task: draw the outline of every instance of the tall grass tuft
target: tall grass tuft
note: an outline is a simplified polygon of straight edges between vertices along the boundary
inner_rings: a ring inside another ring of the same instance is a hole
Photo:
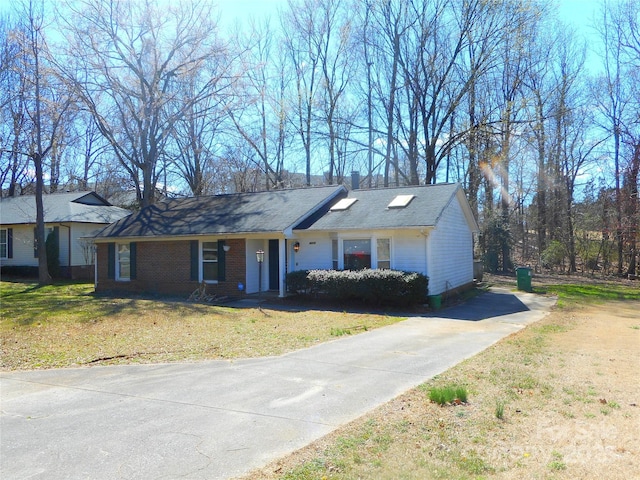
[[[468,395],[466,389],[463,387],[458,387],[446,386],[448,387],[432,388],[429,392],[429,398],[431,402],[441,405],[452,404],[467,403]]]

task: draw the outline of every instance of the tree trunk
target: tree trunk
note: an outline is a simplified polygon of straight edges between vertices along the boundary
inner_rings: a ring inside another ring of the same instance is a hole
[[[42,156],[38,153],[34,153],[33,158],[36,175],[36,192],[35,196],[36,206],[36,246],[38,253],[38,277],[40,285],[50,284],[52,280],[49,273],[48,268],[46,247],[45,228],[43,200],[43,196],[44,184],[43,179]]]

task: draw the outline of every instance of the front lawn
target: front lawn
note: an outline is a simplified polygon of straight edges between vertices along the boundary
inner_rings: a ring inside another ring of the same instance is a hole
[[[0,286],[0,370],[48,368],[121,363],[147,363],[264,356],[281,354],[335,338],[337,334],[354,334],[404,320],[401,316],[325,311],[312,309],[296,312],[251,308],[243,309],[223,307],[164,298],[144,298],[140,297],[118,298],[93,294],[93,284],[64,283],[48,286],[39,286],[35,283],[1,281]]]

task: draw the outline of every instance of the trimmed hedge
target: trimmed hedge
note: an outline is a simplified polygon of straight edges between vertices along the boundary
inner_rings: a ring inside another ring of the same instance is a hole
[[[418,273],[384,269],[367,269],[354,271],[321,270],[299,271],[292,272],[287,275],[287,286],[290,293],[302,293],[321,294],[333,299],[342,300],[357,300],[380,305],[384,304],[403,305],[418,304],[426,302],[428,290],[428,279],[425,275]]]

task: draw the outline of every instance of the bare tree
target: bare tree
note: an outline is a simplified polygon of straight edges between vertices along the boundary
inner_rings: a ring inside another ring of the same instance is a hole
[[[2,193],[11,197],[19,194],[20,187],[29,180],[27,176],[27,170],[28,156],[26,156],[28,139],[27,133],[30,129],[29,120],[26,110],[26,77],[23,73],[22,67],[24,52],[19,40],[25,36],[19,33],[20,26],[14,23],[8,14],[0,20],[1,39],[0,56],[0,177],[2,188]]]
[[[60,129],[65,119],[65,114],[72,103],[70,95],[65,90],[65,86],[59,83],[51,68],[51,57],[45,37],[44,13],[44,4],[29,1],[22,5],[23,26],[18,30],[23,62],[21,69],[25,79],[24,83],[27,106],[26,111],[33,129],[33,139],[27,154],[33,163],[35,172],[36,240],[38,259],[39,284],[47,284],[51,282],[47,261],[44,211],[43,201],[44,187],[44,179],[43,168],[45,160],[55,146]]]
[[[312,128],[314,124],[314,109],[318,101],[317,95],[320,79],[319,65],[321,44],[318,40],[325,35],[322,19],[322,0],[289,0],[287,11],[281,17],[282,28],[284,32],[284,47],[293,72],[295,87],[292,93],[295,116],[292,120],[297,134],[300,138],[305,156],[306,184],[311,185]]]
[[[262,171],[266,189],[283,188],[283,175],[285,159],[285,149],[288,137],[288,120],[289,114],[285,99],[289,81],[285,56],[278,44],[278,40],[271,26],[270,18],[263,23],[251,22],[249,34],[243,35],[237,34],[243,53],[242,57],[243,73],[241,80],[237,83],[234,98],[227,106],[227,112],[238,134],[254,152],[259,162],[256,166]]]
[[[222,95],[228,90],[233,78],[228,69],[225,47],[218,41],[210,3],[201,0],[183,1],[169,5],[119,0],[81,0],[67,3],[66,25],[68,53],[60,67],[74,86],[77,93],[93,116],[100,131],[111,145],[117,158],[132,180],[141,206],[153,204],[156,194],[156,187],[163,169],[162,159],[173,156],[167,147],[176,122],[194,110],[194,106],[213,96]]]
[[[352,27],[351,22],[346,13],[346,2],[342,0],[324,0],[321,6],[321,20],[322,24],[321,35],[313,41],[318,44],[319,63],[322,74],[322,119],[326,126],[326,132],[329,154],[328,176],[327,180],[329,184],[334,184],[334,175],[338,176],[336,183],[342,183],[344,171],[342,163],[345,158],[339,155],[339,129],[343,135],[348,131],[340,127],[339,114],[346,109],[347,104],[345,93],[353,71],[351,59],[349,55],[352,45]]]
[[[629,232],[626,236],[624,225],[628,220],[625,216],[625,205],[629,200],[637,212],[637,200],[624,198],[630,194],[624,191],[625,182],[629,184],[630,192],[637,191],[637,158],[635,145],[639,143],[640,107],[638,99],[638,70],[640,66],[640,37],[639,26],[640,6],[632,0],[626,0],[622,2],[605,2],[602,7],[599,31],[604,45],[602,54],[605,71],[595,84],[594,95],[602,115],[607,122],[601,126],[612,136],[615,185],[617,268],[618,275],[623,274],[625,236],[632,238],[631,247],[633,251],[630,267],[635,270],[636,258],[635,243],[637,239],[637,213],[632,220]],[[630,176],[625,177],[625,164],[623,156],[623,148],[625,144],[629,146],[626,150],[629,156],[628,169]]]

